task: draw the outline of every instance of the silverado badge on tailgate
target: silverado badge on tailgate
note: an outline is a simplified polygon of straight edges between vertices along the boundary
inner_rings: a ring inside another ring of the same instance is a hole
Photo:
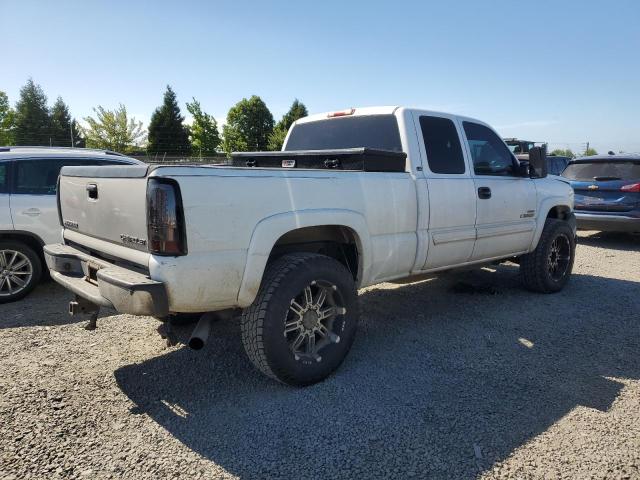
[[[122,243],[135,248],[146,247],[147,243],[147,240],[145,239],[140,238],[131,236],[126,234],[120,234],[120,236]]]

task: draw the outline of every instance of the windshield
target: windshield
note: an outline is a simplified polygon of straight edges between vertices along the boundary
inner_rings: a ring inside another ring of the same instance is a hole
[[[640,179],[640,163],[620,161],[610,162],[596,161],[598,162],[582,162],[569,165],[562,173],[563,176],[571,180],[583,181],[604,180],[629,180]]]
[[[371,115],[365,116],[330,118],[324,120],[296,124],[293,128],[286,143],[285,150],[289,151],[296,150],[319,150],[353,148],[363,147],[377,149],[396,151],[403,151],[397,121],[394,115]]]

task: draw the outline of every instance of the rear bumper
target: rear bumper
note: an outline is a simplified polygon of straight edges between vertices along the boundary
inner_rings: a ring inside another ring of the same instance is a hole
[[[74,293],[94,304],[113,308],[121,313],[136,315],[146,315],[158,317],[164,317],[169,313],[167,292],[163,283],[151,279],[146,275],[137,271],[113,265],[99,258],[93,257],[75,248],[61,244],[53,244],[44,247],[45,259],[51,276],[55,281]]]
[[[575,212],[578,228],[586,230],[610,231],[623,232],[640,232],[640,218],[622,215],[587,213],[583,213]]]

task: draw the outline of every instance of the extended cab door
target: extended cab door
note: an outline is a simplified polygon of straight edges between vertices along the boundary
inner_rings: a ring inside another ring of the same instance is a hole
[[[0,231],[5,230],[13,230],[13,224],[11,216],[10,205],[9,186],[10,162],[7,161],[0,163]]]
[[[456,123],[454,117],[416,112],[414,119],[417,129],[423,162],[424,173],[427,179],[429,206],[429,243],[424,270],[457,265],[468,261],[471,257],[475,241],[476,201],[474,182],[469,171],[462,146],[460,127]]]
[[[508,148],[497,134],[485,125],[470,121],[462,121],[470,156],[473,162],[473,178],[477,199],[477,212],[476,223],[477,237],[471,260],[479,260],[506,256],[527,251],[531,243],[535,229],[537,196],[533,179],[517,176],[517,161]]]

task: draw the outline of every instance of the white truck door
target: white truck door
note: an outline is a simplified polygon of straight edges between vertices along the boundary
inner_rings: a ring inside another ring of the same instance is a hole
[[[11,216],[9,189],[9,174],[10,162],[0,163],[0,231],[5,230],[13,230],[13,224]]]
[[[476,201],[474,183],[464,156],[459,128],[453,116],[415,112],[414,116],[423,162],[424,173],[427,179],[429,206],[429,242],[426,261],[422,270],[426,270],[447,266],[453,266],[467,262],[471,257],[475,241]]]
[[[476,223],[477,237],[471,260],[486,259],[524,252],[529,248],[536,226],[536,210],[537,198],[535,185],[532,179],[518,176],[516,171],[517,161],[499,136],[487,126],[472,121],[461,121],[466,138],[470,156],[473,162],[473,179],[477,195],[477,214]]]
[[[58,243],[62,241],[61,230],[57,209],[56,194],[57,180],[61,166],[66,163],[61,159],[26,159],[15,161],[13,169],[13,187],[11,197],[11,211],[15,230],[26,231],[37,235],[45,244],[52,243]]]

